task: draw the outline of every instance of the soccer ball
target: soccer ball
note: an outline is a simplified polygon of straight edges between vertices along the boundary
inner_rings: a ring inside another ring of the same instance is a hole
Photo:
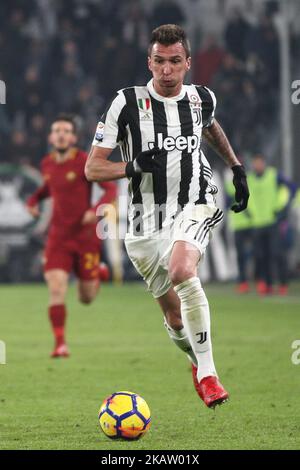
[[[150,410],[145,400],[137,394],[127,391],[120,391],[113,394],[106,398],[100,408],[98,418],[99,416],[100,427],[106,436],[113,439],[120,439],[132,440],[141,438],[147,431],[150,427],[151,419],[150,414]]]

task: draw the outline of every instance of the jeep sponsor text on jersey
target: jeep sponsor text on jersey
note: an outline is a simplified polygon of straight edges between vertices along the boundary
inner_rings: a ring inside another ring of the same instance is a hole
[[[149,150],[156,146],[167,151],[172,151],[176,149],[180,151],[187,150],[188,153],[192,153],[199,146],[200,142],[198,135],[184,136],[179,136],[175,138],[171,136],[169,136],[163,139],[163,133],[157,133],[157,142],[149,142]]]

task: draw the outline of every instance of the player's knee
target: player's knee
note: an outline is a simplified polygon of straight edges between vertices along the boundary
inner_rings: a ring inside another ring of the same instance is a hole
[[[58,284],[54,283],[49,285],[49,292],[51,301],[55,303],[60,303],[64,301],[65,295],[65,288]]]
[[[169,277],[173,285],[177,285],[189,279],[194,276],[195,276],[195,274],[192,269],[191,269],[187,266],[176,264],[169,269]]]

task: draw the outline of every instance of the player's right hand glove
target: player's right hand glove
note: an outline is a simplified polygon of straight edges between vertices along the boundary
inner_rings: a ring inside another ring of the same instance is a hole
[[[128,162],[125,168],[125,171],[127,178],[132,178],[134,175],[143,173],[152,173],[160,167],[159,160],[159,156],[163,151],[157,147],[146,151],[140,152],[133,161]]]
[[[244,167],[241,165],[235,165],[231,168],[234,174],[233,178],[233,182],[235,189],[235,199],[236,203],[233,204],[231,208],[235,213],[241,212],[247,208],[249,196],[249,190],[247,182],[247,179]]]

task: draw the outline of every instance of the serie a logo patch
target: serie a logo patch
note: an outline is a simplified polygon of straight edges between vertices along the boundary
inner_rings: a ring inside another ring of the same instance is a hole
[[[98,142],[102,142],[103,141],[104,133],[104,123],[100,121],[97,126],[96,132],[95,134],[95,138]]]

